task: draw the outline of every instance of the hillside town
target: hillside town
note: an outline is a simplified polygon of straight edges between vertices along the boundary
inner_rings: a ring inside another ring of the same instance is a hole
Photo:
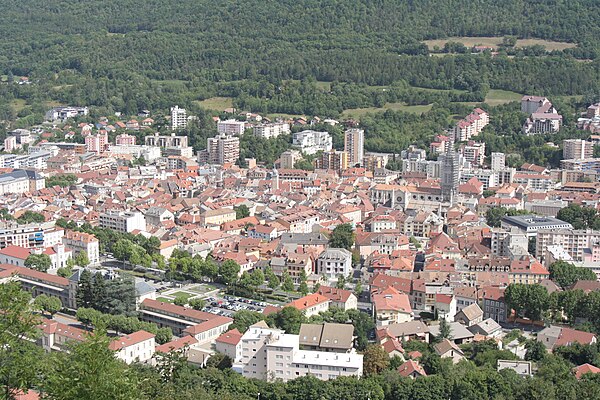
[[[497,359],[497,370],[510,369],[520,376],[532,376],[537,368],[528,343],[537,342],[547,354],[570,344],[591,345],[597,343],[595,308],[565,309],[568,295],[591,296],[600,292],[600,223],[597,215],[600,199],[600,158],[594,158],[600,105],[594,103],[578,121],[578,129],[590,131],[589,139],[564,139],[559,170],[528,163],[510,167],[505,153],[486,154],[486,143],[476,140],[490,122],[489,112],[477,107],[451,129],[436,134],[428,149],[412,145],[398,154],[365,152],[365,131],[356,120],[275,119],[229,110],[227,119],[213,117],[218,135],[207,139],[207,148],[196,152],[182,131],[194,117],[176,105],[169,110],[167,131],[158,132],[150,110],[129,118],[102,117],[90,123],[88,107],[59,107],[48,110],[44,124],[9,131],[0,160],[1,176],[0,283],[19,282],[44,312],[37,343],[47,352],[66,351],[69,343],[85,341],[100,316],[108,317],[109,347],[122,362],[156,365],[166,353],[181,352],[193,366],[204,367],[212,359],[228,358],[231,369],[245,377],[284,382],[309,375],[322,380],[364,375],[371,357],[367,349],[375,346],[397,363],[397,374],[414,379],[427,374],[416,342],[431,345],[435,354],[455,364],[466,358],[467,347],[489,342],[506,357]],[[520,109],[528,116],[521,134],[534,135],[559,130],[563,119],[547,97],[523,96]],[[240,141],[243,134],[268,139],[291,135],[291,146],[270,166],[254,159],[240,160]],[[343,147],[334,148],[332,134],[314,128],[320,124],[344,127]],[[572,372],[577,376],[600,372],[597,366],[581,363]],[[393,170],[385,167],[392,160],[402,168]],[[310,169],[297,168],[303,160],[313,165]],[[115,316],[129,319],[127,328]],[[584,321],[589,329],[577,328]]]

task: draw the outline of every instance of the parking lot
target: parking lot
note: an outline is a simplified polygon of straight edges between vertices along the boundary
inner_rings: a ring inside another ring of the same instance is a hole
[[[268,304],[264,302],[232,296],[225,295],[221,298],[217,297],[206,297],[207,305],[203,310],[203,311],[212,313],[217,315],[228,316],[232,316],[236,311],[245,310],[260,312],[262,312]]]

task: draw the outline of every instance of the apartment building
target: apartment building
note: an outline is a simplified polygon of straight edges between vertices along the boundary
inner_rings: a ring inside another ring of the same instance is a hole
[[[414,317],[409,297],[407,294],[399,292],[399,291],[392,287],[387,288],[372,294],[373,311],[373,315],[376,321],[378,327],[385,326],[394,323],[402,323],[412,321]]]
[[[45,188],[45,178],[33,170],[27,170],[19,169],[8,173],[0,174],[0,195],[13,194],[21,194],[36,191]]]
[[[302,376],[311,375],[321,380],[335,379],[340,376],[362,376],[363,368],[363,355],[358,354],[354,351],[343,353],[300,349],[300,335],[285,334],[282,330],[268,328],[264,322],[251,326],[241,339],[238,345],[242,347],[242,355],[240,359],[234,361],[233,370],[249,378],[254,378],[271,381],[276,380],[288,381]]]
[[[316,261],[316,274],[327,277],[330,280],[337,281],[339,275],[346,277],[352,273],[352,255],[349,250],[338,248],[328,248],[320,254]]]
[[[313,226],[319,224],[320,220],[320,215],[315,211],[311,210],[307,210],[290,215],[286,215],[279,218],[275,221],[282,225],[291,233],[311,233]]]
[[[44,228],[38,225],[20,225],[16,223],[10,223],[6,222],[1,224],[0,225],[0,249],[10,246],[16,246],[26,248],[44,248]]]
[[[63,238],[63,243],[73,251],[74,255],[84,252],[87,254],[88,259],[92,265],[100,262],[99,249],[99,241],[94,235],[82,232],[67,230]]]
[[[315,160],[315,165],[317,169],[333,170],[339,173],[342,171],[347,169],[350,166],[348,153],[345,151],[330,150],[322,153],[320,157]]]
[[[187,116],[187,112],[184,108],[180,108],[176,105],[170,109],[171,117],[171,130],[177,130],[186,128],[188,120]],[[170,147],[168,146],[159,146],[162,147]]]
[[[480,166],[484,164],[485,158],[485,143],[481,143],[469,141],[470,142],[466,145],[461,146],[460,151],[462,156],[465,161],[469,162],[473,166]]]
[[[4,154],[0,155],[0,168],[23,169],[36,169],[41,170],[47,168],[47,160],[57,154],[57,150],[53,152],[49,151],[40,151],[34,153],[22,155],[12,154]]]
[[[352,128],[345,131],[344,136],[344,150],[348,155],[348,162],[350,166],[354,166],[363,162],[364,156],[364,130],[356,128]]]
[[[521,111],[529,115],[529,116],[522,127],[522,133],[528,135],[549,133],[553,132],[557,132],[562,124],[562,117],[547,98],[536,96],[524,96],[521,100]]]
[[[227,163],[234,164],[238,161],[240,152],[240,146],[239,139],[240,138],[225,134],[221,134],[216,137],[207,139],[207,148],[204,155],[199,155],[200,158],[206,158],[206,163],[223,165]],[[200,163],[205,159],[199,159]]]
[[[323,296],[327,298],[331,301],[330,307],[334,307],[339,308],[345,311],[352,309],[357,309],[358,305],[358,300],[356,295],[349,290],[342,289],[321,285],[316,293]]]
[[[300,298],[291,302],[287,305],[295,308],[303,312],[307,318],[313,315],[316,315],[323,311],[327,311],[331,305],[331,301],[328,297],[320,295],[318,293],[314,293]]]
[[[583,262],[586,251],[600,242],[600,231],[588,230],[562,229],[544,229],[537,232],[536,248],[535,255],[537,259],[543,261],[546,254],[546,249],[550,246],[562,246],[576,262]]]
[[[593,148],[594,146],[592,142],[580,139],[568,139],[563,141],[563,159],[587,159],[593,157]]]
[[[136,144],[136,138],[135,136],[124,133],[124,134],[117,135],[115,139],[115,143],[116,145],[127,146],[131,146]]]
[[[186,335],[193,336],[200,344],[207,343],[211,343],[223,333],[227,331],[233,320],[228,317],[220,316],[180,306],[151,299],[145,299],[141,302],[139,313],[142,320],[155,323],[160,327],[170,327],[175,335],[179,336]]]
[[[95,134],[91,134],[85,137],[85,142],[86,150],[89,152],[99,153],[103,153],[107,149],[109,142],[108,133],[105,131],[99,132]]]
[[[310,130],[305,130],[293,134],[293,145],[298,146],[302,152],[311,155],[317,153],[318,151],[322,151],[326,152],[332,150],[332,136],[327,132],[321,132]]]
[[[464,142],[470,140],[474,136],[478,135],[483,129],[483,128],[489,124],[489,114],[480,108],[476,108],[473,112],[457,123],[453,129],[452,134],[455,142]]]
[[[240,136],[244,133],[246,126],[246,121],[238,121],[233,119],[229,119],[224,121],[217,121],[217,130],[220,135],[231,136]]]
[[[291,132],[289,123],[277,122],[279,123],[262,124],[253,126],[253,135],[260,137],[267,139],[277,137],[283,134],[288,134]],[[281,167],[284,168],[294,168],[292,167]]]
[[[289,169],[287,170],[293,169],[296,162],[302,159],[302,155],[299,151],[295,150],[289,150],[282,153],[279,159],[280,163],[278,168],[285,169]]]
[[[152,146],[164,148],[173,147],[181,148],[184,147],[188,147],[188,136],[178,136],[173,133],[170,135],[161,135],[157,132],[153,135],[149,135],[145,137],[145,146]]]
[[[499,323],[504,323],[506,320],[508,309],[504,300],[504,288],[492,287],[484,287],[481,294],[483,305],[484,319],[490,318]]]
[[[146,222],[143,214],[139,212],[126,212],[109,211],[99,215],[99,223],[101,227],[108,228],[118,231],[118,232],[129,233],[135,230],[146,231]]]

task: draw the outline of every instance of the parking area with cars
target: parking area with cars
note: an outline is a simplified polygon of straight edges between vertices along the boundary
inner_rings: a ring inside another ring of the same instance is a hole
[[[207,306],[203,310],[203,311],[212,313],[217,315],[232,316],[236,311],[244,310],[262,312],[268,304],[264,302],[233,296],[226,295],[222,297],[206,297]]]

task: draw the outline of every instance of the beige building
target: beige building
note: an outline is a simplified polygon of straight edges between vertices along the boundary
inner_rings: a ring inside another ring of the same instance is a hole
[[[348,155],[348,163],[350,166],[354,166],[363,162],[364,154],[364,130],[360,129],[354,128],[345,131],[344,138],[344,150]]]
[[[302,155],[299,151],[295,150],[290,150],[283,152],[280,157],[280,168],[283,169],[294,169],[294,166],[296,162],[302,159]]]
[[[587,159],[593,157],[593,143],[585,140],[579,139],[568,139],[563,141],[563,159]]]
[[[563,247],[575,261],[579,262],[583,261],[586,250],[592,248],[596,243],[600,243],[600,231],[588,230],[562,229],[544,229],[537,232],[536,249],[535,255],[538,260],[543,260],[545,256],[547,247],[559,245]]]
[[[240,148],[239,138],[229,135],[221,134],[216,137],[207,139],[207,159],[208,163],[221,165],[229,163],[234,164],[239,160]]]
[[[94,235],[81,232],[67,230],[63,239],[63,243],[74,252],[74,255],[84,251],[87,255],[90,264],[95,264],[100,262],[99,251],[99,241]]]
[[[316,168],[328,170],[329,169],[340,172],[348,168],[349,164],[348,158],[349,159],[347,151],[343,151],[329,150],[331,151],[323,152],[316,160]]]
[[[207,210],[201,214],[201,223],[205,226],[219,226],[225,223],[233,221],[236,219],[236,214],[235,210],[228,208],[222,208],[218,209],[212,210]]]

